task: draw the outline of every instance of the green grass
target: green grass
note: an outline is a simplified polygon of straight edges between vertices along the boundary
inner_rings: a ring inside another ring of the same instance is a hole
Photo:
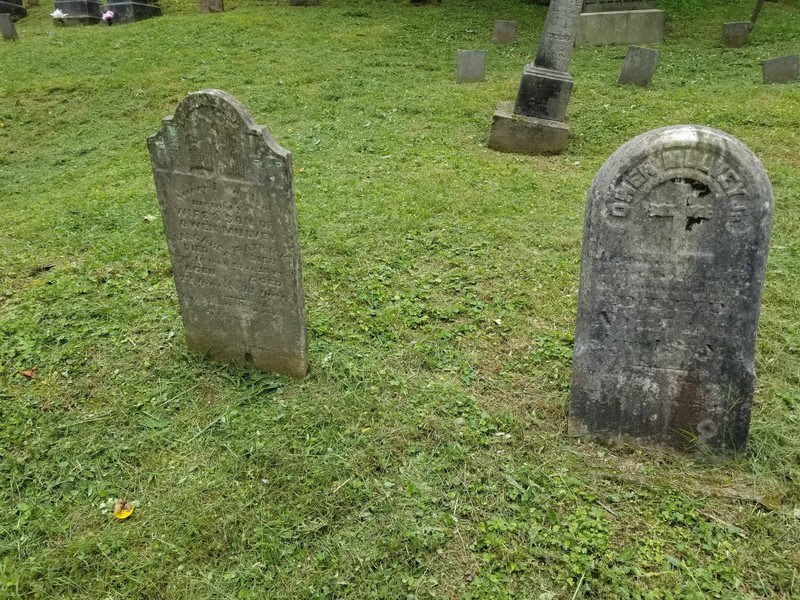
[[[747,17],[752,1],[668,1],[669,31],[654,84],[646,90],[614,85],[625,47],[577,48],[571,63],[576,86],[569,112],[572,131],[568,153],[550,158],[496,154],[485,148],[494,105],[514,97],[521,69],[534,53],[545,9],[513,0],[479,3],[451,0],[419,8],[396,2],[330,0],[308,9],[242,0],[220,15],[198,15],[190,0],[164,2],[165,16],[130,26],[54,29],[47,0],[16,26],[21,39],[0,49],[0,598],[797,598],[800,585],[800,86],[761,86],[760,60],[799,51],[800,7],[794,0],[767,4],[747,48],[723,49],[720,23]],[[777,205],[757,353],[758,381],[749,450],[732,462],[700,461],[654,450],[604,447],[566,437],[566,415],[585,191],[598,167],[621,143],[651,128],[687,122],[711,125],[739,137],[759,155],[772,177]],[[188,92],[214,86],[237,96],[294,157],[311,360],[308,378],[292,381],[215,363],[186,351],[161,222],[142,218],[158,211],[145,140]],[[455,50],[488,47],[495,18],[519,20],[519,40],[512,47],[489,47],[487,83],[455,85]],[[105,507],[122,496],[140,503],[130,520],[116,523]],[[37,365],[32,380],[18,373]]]

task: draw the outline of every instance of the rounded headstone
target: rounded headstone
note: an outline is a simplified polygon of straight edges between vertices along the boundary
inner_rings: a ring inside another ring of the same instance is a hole
[[[684,449],[743,450],[747,441],[755,380],[754,363],[755,343],[773,213],[773,194],[767,174],[757,157],[741,142],[722,131],[702,126],[683,125],[654,130],[625,143],[605,163],[595,177],[587,196],[571,393],[570,433],[613,440],[632,439]]]

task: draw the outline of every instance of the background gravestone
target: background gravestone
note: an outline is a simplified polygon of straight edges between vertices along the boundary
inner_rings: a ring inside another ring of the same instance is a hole
[[[751,27],[751,23],[748,21],[743,21],[739,22],[731,22],[723,24],[722,41],[724,46],[728,47],[737,48],[742,46],[747,42]]]
[[[763,66],[763,81],[765,84],[789,82],[800,78],[800,54],[786,56],[775,58],[764,61]]]
[[[655,0],[584,0],[575,42],[576,46],[614,44],[653,44],[662,42],[665,32],[666,12],[656,9]]]
[[[110,10],[114,12],[115,16],[114,21],[121,24],[135,22],[162,15],[161,9],[156,0],[141,0],[137,1],[125,0],[108,0],[106,5],[104,5],[103,10]]]
[[[189,94],[177,108],[174,116],[165,118],[161,131],[147,140],[189,349],[231,362],[250,365],[264,371],[303,376],[308,367],[304,306],[291,155],[273,140],[266,127],[255,125],[246,109],[233,97],[216,89]]]
[[[735,138],[712,128],[684,125],[655,130],[631,140],[612,155],[598,172],[587,195],[569,420],[570,433],[614,440],[629,438],[686,449],[702,447],[720,451],[742,450],[746,446],[755,379],[754,351],[772,219],[773,197],[768,175],[755,155]]]
[[[508,45],[512,44],[515,40],[517,25],[516,21],[498,20],[495,23],[492,42],[498,44],[503,44]]]
[[[660,56],[660,52],[655,50],[640,47],[630,46],[627,51],[618,80],[618,85],[623,85],[630,84],[640,86],[646,86],[650,84],[653,76]]]
[[[458,50],[457,55],[457,83],[461,83],[480,82],[485,80],[487,50]]]
[[[211,13],[224,12],[224,0],[199,0],[199,11],[202,13]]]
[[[4,13],[0,15],[0,33],[4,40],[14,41],[18,39],[16,29],[10,14]]]
[[[67,15],[57,20],[54,19],[54,24],[71,26],[76,25],[89,25],[101,23],[101,5],[99,0],[55,0],[54,7]]]
[[[27,16],[27,10],[23,5],[21,0],[0,0],[0,14],[10,14],[14,19],[22,18]]]

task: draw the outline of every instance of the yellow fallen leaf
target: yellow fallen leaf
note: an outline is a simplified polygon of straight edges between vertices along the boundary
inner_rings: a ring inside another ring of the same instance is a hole
[[[122,498],[120,498],[116,503],[114,508],[113,515],[116,519],[122,520],[126,519],[133,513],[134,509],[133,503],[129,502]]]

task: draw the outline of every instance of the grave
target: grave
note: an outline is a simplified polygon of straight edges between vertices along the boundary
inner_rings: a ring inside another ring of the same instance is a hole
[[[466,83],[484,81],[485,79],[487,50],[457,50],[457,74],[456,79],[457,83]]]
[[[511,45],[515,40],[517,25],[517,21],[497,20],[495,23],[492,42],[496,44]]]
[[[10,14],[15,19],[23,18],[27,16],[27,10],[23,5],[22,0],[0,0],[0,14]]]
[[[624,85],[628,84],[640,86],[647,86],[651,82],[660,56],[660,52],[652,49],[629,46],[621,70],[618,80],[618,85]]]
[[[162,15],[161,9],[156,0],[141,0],[137,2],[126,0],[108,0],[107,4],[103,6],[103,10],[110,10],[114,12],[115,16],[114,21],[121,24],[135,22]]]
[[[652,0],[584,0],[582,13],[580,17],[575,46],[615,44],[654,44],[662,42],[664,37],[666,15],[664,11],[656,9],[656,3]]]
[[[231,96],[219,90],[206,90],[190,94],[178,105],[174,116],[164,119],[161,131],[147,140],[187,342],[190,349],[229,362],[252,366],[266,372],[284,373],[299,377],[306,373],[308,364],[304,305],[291,154],[274,141],[266,127],[256,125],[244,106]]]
[[[740,22],[731,22],[723,24],[722,41],[724,46],[735,48],[741,47],[747,42],[751,27],[751,23],[748,21],[742,21]]]
[[[10,14],[4,13],[0,13],[0,33],[4,40],[13,41],[18,39],[18,38],[14,23]]]
[[[224,0],[199,0],[199,11],[202,13],[211,13],[224,12]]]
[[[569,417],[569,433],[612,441],[634,440],[686,450],[741,451],[746,447],[755,380],[754,355],[758,320],[772,221],[773,199],[770,181],[760,161],[744,144],[726,133],[707,127],[683,125],[650,131],[626,143],[605,162],[589,189],[586,206]]]
[[[516,102],[501,102],[497,107],[494,115],[488,144],[489,148],[500,151],[534,155],[559,153],[566,148],[569,128],[564,121],[573,85],[573,81],[568,69],[576,34],[577,22],[582,0],[553,0],[550,4],[534,62],[525,66],[519,87]]]
[[[800,54],[786,56],[765,60],[762,65],[763,75],[763,82],[766,84],[789,82],[800,78]]]
[[[71,26],[78,25],[92,25],[101,22],[101,5],[99,0],[55,0],[54,8],[61,11],[67,15],[59,20],[54,19],[54,24]]]

